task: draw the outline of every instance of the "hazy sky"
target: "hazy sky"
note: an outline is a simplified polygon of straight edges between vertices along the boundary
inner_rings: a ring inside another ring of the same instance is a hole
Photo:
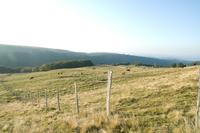
[[[0,44],[8,44],[21,45],[36,46],[62,49],[85,52],[111,52],[126,53],[140,55],[163,57],[172,57],[188,59],[200,59],[200,0],[0,0]]]

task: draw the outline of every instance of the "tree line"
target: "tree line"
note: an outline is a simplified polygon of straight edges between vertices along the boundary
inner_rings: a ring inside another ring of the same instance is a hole
[[[89,60],[76,60],[74,61],[60,61],[47,64],[44,64],[40,66],[36,67],[22,67],[12,68],[1,66],[0,67],[0,73],[19,73],[34,72],[47,71],[56,69],[71,68],[85,67],[90,66],[94,66],[93,62]],[[128,63],[117,63],[113,64],[114,66],[123,65],[133,65],[138,66],[155,67],[166,67],[181,68],[185,67],[190,66],[200,65],[200,61],[196,61],[194,62],[189,64],[185,64],[180,62],[181,63],[175,63],[168,66],[161,66],[155,63],[154,65],[145,64],[137,62],[132,63],[126,62]]]
[[[78,61],[60,61],[47,64],[44,64],[40,66],[36,67],[22,67],[12,68],[1,66],[0,67],[0,73],[17,73],[34,72],[47,71],[56,69],[71,68],[85,67],[89,66],[93,66],[94,64],[93,65],[92,61],[88,60],[80,60]]]
[[[181,63],[182,62],[176,63],[174,63],[170,65],[166,66],[162,66],[155,63],[153,65],[151,64],[146,64],[138,62],[130,63],[131,62],[123,63],[119,63],[113,64],[114,66],[125,65],[132,65],[139,66],[154,67],[166,67],[171,68],[169,67],[176,68],[183,68],[189,66],[193,66],[200,65],[200,61],[197,61],[193,62],[189,64]]]

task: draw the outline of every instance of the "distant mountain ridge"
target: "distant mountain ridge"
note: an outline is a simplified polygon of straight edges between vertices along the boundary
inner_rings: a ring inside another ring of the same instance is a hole
[[[176,60],[169,60],[153,58],[138,56],[121,54],[111,53],[86,53],[76,52],[65,50],[51,49],[47,48],[31,47],[25,46],[5,45],[1,45],[0,43],[0,66],[13,67],[22,67],[29,66],[33,67],[48,63],[53,63],[51,62],[66,60],[91,60],[95,65],[104,64],[110,64],[131,63],[140,63],[150,65],[154,65],[154,64],[162,66],[166,66],[179,62]]]

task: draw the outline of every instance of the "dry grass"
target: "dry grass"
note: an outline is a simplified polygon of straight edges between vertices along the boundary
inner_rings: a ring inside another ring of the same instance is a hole
[[[5,75],[1,76],[0,91],[0,128],[2,132],[14,132],[18,133],[35,132],[58,132],[105,133],[144,133],[148,132],[153,133],[168,133],[172,132],[179,133],[197,132],[194,125],[195,120],[196,104],[198,71],[198,67],[176,68],[152,68],[129,66],[130,71],[126,71],[126,67],[122,66],[102,66],[95,69],[91,67],[87,68],[54,70],[55,71],[37,73]],[[107,70],[112,70],[114,74],[113,77],[113,82],[111,102],[111,115],[109,119],[105,116],[106,76]],[[80,109],[81,113],[77,116],[75,112],[75,105],[73,84],[74,82],[78,83],[80,102]],[[57,112],[56,97],[55,92],[58,87],[61,91],[61,111]],[[49,108],[47,112],[45,111],[44,90],[46,87],[49,91]],[[40,92],[39,105],[36,98],[34,101],[23,97],[29,93],[30,91],[34,93],[32,97],[37,97],[37,92]],[[62,75],[58,75],[59,71],[63,73]],[[32,79],[29,77],[35,77]]]

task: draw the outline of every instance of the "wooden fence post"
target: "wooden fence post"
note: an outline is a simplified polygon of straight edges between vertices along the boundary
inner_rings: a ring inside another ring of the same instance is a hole
[[[60,105],[60,91],[61,90],[57,89],[57,105],[59,112],[61,110]]]
[[[23,97],[25,103],[26,101],[26,94],[23,93]]]
[[[31,92],[29,90],[29,100],[31,103]]]
[[[30,92],[30,100],[33,105],[33,96],[31,90]]]
[[[29,90],[26,94],[26,99],[28,103],[30,99],[29,94]]]
[[[110,98],[111,94],[112,80],[112,71],[108,71],[108,79],[107,88],[107,92],[106,105],[106,111],[108,117],[110,114]]]
[[[28,92],[28,100],[30,103],[31,99],[31,95],[29,90]]]
[[[45,106],[47,112],[48,106],[48,99],[47,90],[45,88]]]
[[[39,106],[40,98],[40,92],[38,90],[37,95],[37,103]]]
[[[196,127],[199,128],[200,128],[200,69],[198,74],[199,76],[198,86],[197,97],[197,106],[196,119]]]
[[[75,94],[76,108],[77,114],[79,114],[79,100],[78,96],[77,87],[76,83],[74,83],[75,90]]]

